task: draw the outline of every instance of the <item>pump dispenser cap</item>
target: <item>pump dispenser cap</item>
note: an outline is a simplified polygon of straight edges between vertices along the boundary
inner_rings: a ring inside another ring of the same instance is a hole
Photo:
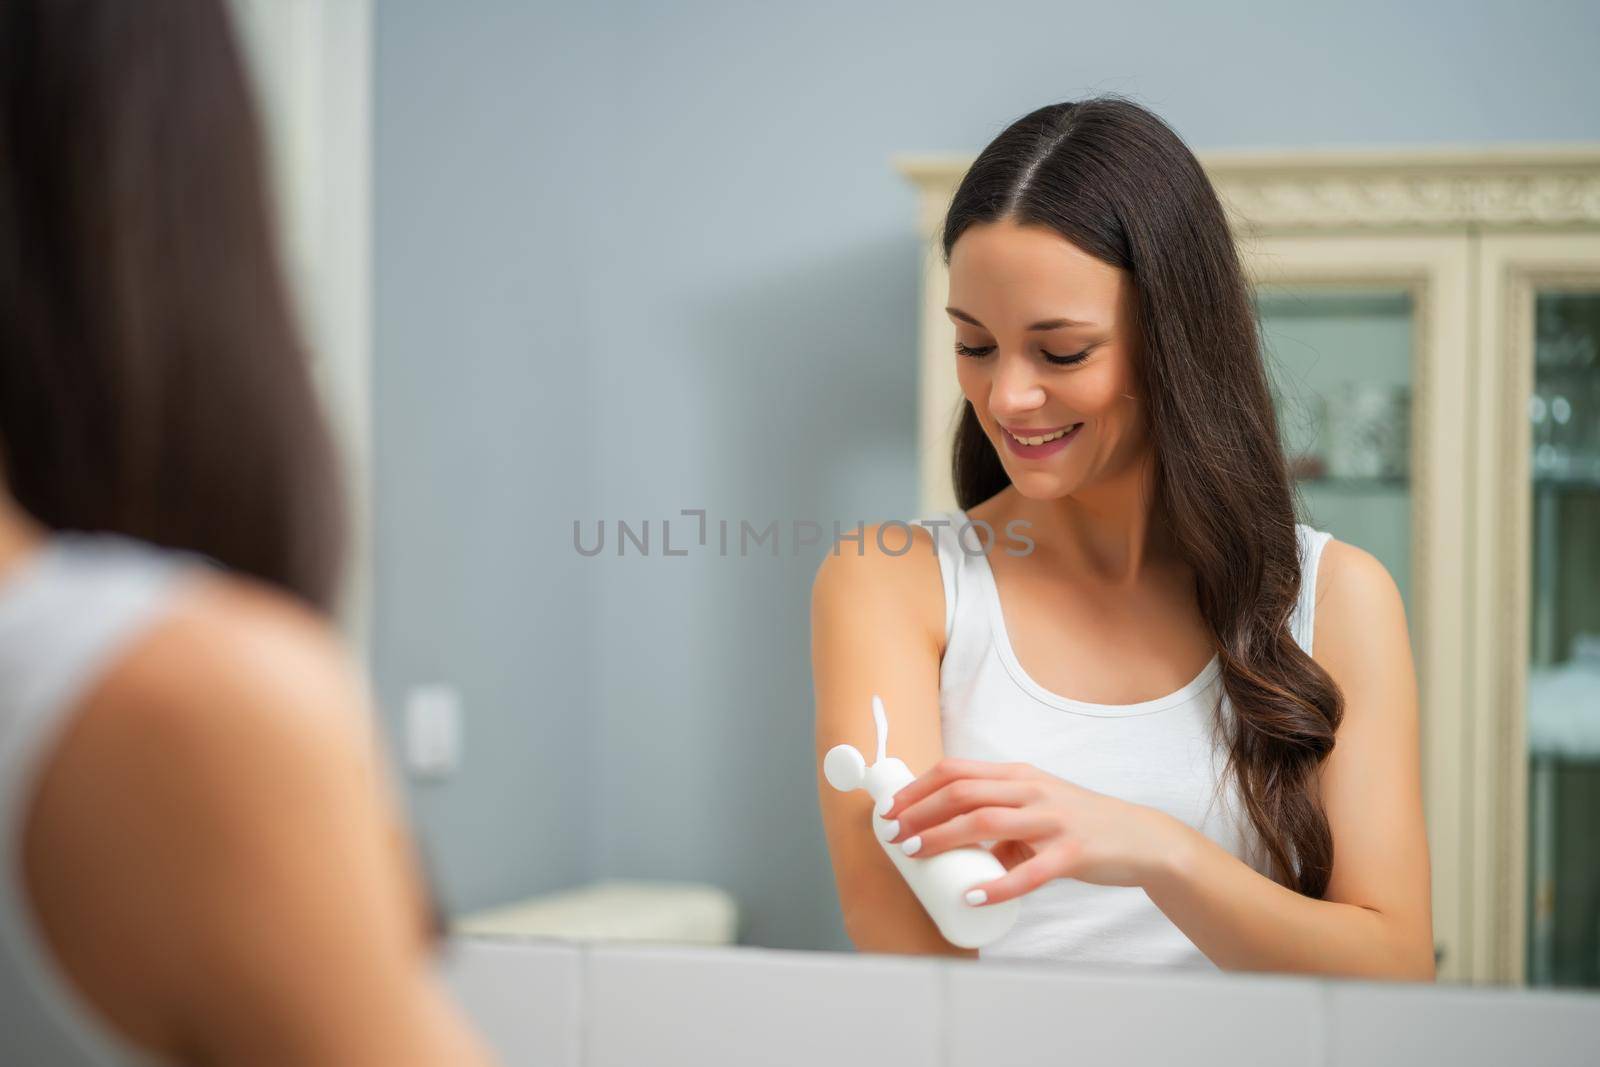
[[[880,801],[896,792],[916,777],[901,759],[886,756],[888,725],[881,697],[873,695],[872,708],[877,734],[876,760],[869,766],[858,748],[843,743],[829,750],[824,756],[823,769],[825,778],[834,789],[847,792],[864,787],[875,801]]]
[[[823,767],[825,778],[834,789],[845,793],[861,787],[867,774],[866,763],[860,752],[853,746],[846,744],[841,744],[829,750],[824,758]]]

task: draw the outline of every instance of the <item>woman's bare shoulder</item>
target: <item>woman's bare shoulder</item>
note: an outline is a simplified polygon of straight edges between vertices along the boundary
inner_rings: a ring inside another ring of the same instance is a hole
[[[67,726],[39,784],[27,827],[27,881],[55,956],[107,1019],[149,1049],[219,1047],[296,1035],[319,1018],[314,998],[334,1003],[330,983],[369,989],[370,969],[411,966],[411,903],[392,835],[395,815],[364,690],[329,624],[299,601],[243,579],[205,575],[181,591],[163,616],[118,656]],[[312,969],[304,965],[304,943],[325,936]]]
[[[836,611],[861,612],[883,623],[912,627],[943,645],[944,594],[935,542],[927,527],[900,521],[863,526],[861,540],[841,541],[829,549],[818,568],[812,586],[813,619],[823,620]]]
[[[295,872],[338,863],[342,852],[348,874],[364,840],[385,828],[374,727],[358,680],[330,628],[310,608],[253,581],[208,574],[183,587],[155,622],[124,648],[91,686],[54,745],[31,802],[23,843],[29,890],[54,953],[85,994],[125,1033],[155,1048],[175,1038],[164,1030],[170,1005],[195,1001],[197,975],[208,973],[219,990],[261,945],[247,943],[256,924],[243,923],[230,894],[242,894],[239,906],[272,909],[281,925],[293,913]],[[339,827],[326,848],[306,829],[332,817]]]
[[[40,802],[50,799],[51,788],[112,782],[127,790],[121,810],[186,794],[195,800],[255,802],[271,800],[250,790],[265,775],[285,780],[322,773],[371,775],[375,729],[364,686],[331,627],[316,612],[289,596],[254,580],[207,573],[179,588],[159,616],[121,651],[93,682],[63,731],[44,776]]]
[[[1336,610],[1342,610],[1344,602],[1354,601],[1358,607],[1371,607],[1373,601],[1390,599],[1387,594],[1397,591],[1393,577],[1383,563],[1368,551],[1352,543],[1330,537],[1323,549],[1318,564],[1314,599],[1319,608],[1333,596],[1342,602]]]
[[[1318,566],[1314,598],[1314,657],[1340,681],[1342,675],[1369,668],[1373,656],[1386,660],[1402,652],[1409,661],[1409,639],[1405,607],[1395,579],[1383,563],[1365,549],[1351,543],[1331,538],[1323,549]]]
[[[178,591],[162,615],[119,655],[93,686],[78,713],[74,733],[100,736],[111,743],[101,750],[114,758],[157,745],[194,756],[230,756],[255,750],[257,759],[284,748],[343,749],[370,741],[373,725],[363,684],[328,621],[300,601],[258,581],[221,574],[207,574]]]

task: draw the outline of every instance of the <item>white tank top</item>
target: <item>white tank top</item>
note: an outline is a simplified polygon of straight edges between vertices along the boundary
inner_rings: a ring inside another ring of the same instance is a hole
[[[1073,699],[1044,689],[1023,671],[1009,640],[993,575],[980,544],[991,540],[996,552],[1019,544],[971,525],[964,511],[954,509],[921,519],[923,525],[947,520],[949,527],[932,527],[945,594],[946,649],[940,667],[941,732],[945,754],[956,758],[1029,763],[1052,775],[1096,791],[1160,810],[1195,828],[1264,875],[1270,869],[1226,767],[1226,733],[1219,728],[1234,712],[1220,682],[1221,658],[1215,655],[1191,681],[1173,693],[1134,704],[1108,705]],[[1139,887],[1104,886],[1060,878],[1023,897],[1017,922],[1005,938],[979,951],[983,958],[1040,958],[1092,965],[1217,969]],[[1331,535],[1297,523],[1303,581],[1291,625],[1293,638],[1310,653],[1317,563]]]
[[[22,836],[32,797],[54,747],[89,689],[136,636],[161,615],[183,575],[201,570],[204,557],[162,550],[138,541],[107,534],[59,533],[0,577],[0,1063],[57,1067],[124,1067],[157,1062],[119,1037],[79,995],[52,956],[27,895],[22,870]]]

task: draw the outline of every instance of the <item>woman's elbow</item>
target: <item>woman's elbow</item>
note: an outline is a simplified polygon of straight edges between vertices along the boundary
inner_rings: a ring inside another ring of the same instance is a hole
[[[1385,970],[1392,979],[1406,981],[1435,982],[1437,956],[1430,929],[1421,931],[1407,929],[1396,932],[1389,955],[1389,965]]]
[[[1406,972],[1403,977],[1408,980],[1426,982],[1435,982],[1437,975],[1437,950],[1430,937],[1425,939],[1409,954]]]
[[[864,953],[919,955],[976,956],[974,951],[961,949],[947,942],[919,906],[907,910],[896,902],[859,901],[842,903],[842,914],[846,934],[857,951]]]

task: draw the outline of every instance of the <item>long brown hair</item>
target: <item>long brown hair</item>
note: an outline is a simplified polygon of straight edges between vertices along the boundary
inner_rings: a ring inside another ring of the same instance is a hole
[[[278,259],[258,119],[226,13],[219,0],[18,0],[0,5],[0,440],[6,488],[22,507],[50,528],[110,531],[208,555],[224,565],[266,579],[326,610],[335,598],[345,526],[335,461]]]
[[[1224,212],[1204,170],[1179,137],[1157,115],[1119,96],[1043,106],[1012,124],[981,152],[955,193],[942,232],[944,259],[968,226],[1001,220],[1050,228],[1101,261],[1129,272],[1135,285],[1143,357],[1139,366],[1156,456],[1156,507],[1195,573],[1199,607],[1216,643],[1226,693],[1236,712],[1228,728],[1229,766],[1279,882],[1313,898],[1324,896],[1332,868],[1332,838],[1317,790],[1317,768],[1331,750],[1344,705],[1335,681],[1295,642],[1288,627],[1302,582],[1294,500],[1249,291]],[[968,402],[956,430],[952,469],[958,503],[968,509],[1007,487],[1009,478]]]

